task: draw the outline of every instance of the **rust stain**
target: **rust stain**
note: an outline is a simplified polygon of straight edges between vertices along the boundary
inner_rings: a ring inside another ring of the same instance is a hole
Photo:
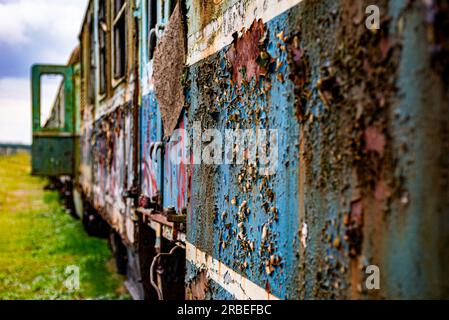
[[[243,34],[239,39],[235,36],[233,44],[226,54],[226,57],[232,66],[232,80],[240,86],[244,80],[249,82],[254,76],[258,80],[260,75],[265,75],[267,71],[266,63],[270,58],[267,52],[259,48],[262,46],[265,38],[265,27],[262,20],[255,20],[249,29],[243,32]]]
[[[181,5],[178,3],[171,17],[165,33],[158,45],[155,51],[154,66],[154,82],[156,97],[159,103],[165,136],[169,136],[176,126],[185,101],[184,90],[182,82],[186,58],[186,41],[184,20]]]
[[[187,295],[189,296],[190,300],[204,300],[206,299],[206,295],[209,290],[209,281],[207,277],[207,272],[203,269],[196,277],[193,281],[189,283],[187,290]]]
[[[298,33],[289,39],[285,39],[282,35],[282,39],[287,41],[288,57],[288,62],[291,69],[289,77],[295,86],[296,106],[296,116],[299,122],[303,120],[305,111],[304,108],[310,98],[310,92],[308,89],[310,82],[310,69],[309,62],[304,49],[300,45],[300,34]]]
[[[199,17],[200,29],[202,29],[208,25],[212,21],[220,14],[224,0],[194,0],[193,8],[198,11],[197,13]]]

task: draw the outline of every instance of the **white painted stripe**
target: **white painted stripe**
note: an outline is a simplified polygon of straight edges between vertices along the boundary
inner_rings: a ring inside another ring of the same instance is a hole
[[[232,35],[236,32],[240,32],[244,29],[248,29],[255,20],[261,19],[264,23],[269,21],[298,4],[304,0],[254,0],[246,4],[247,0],[241,0],[237,2],[216,19],[208,24],[201,30],[188,36],[188,44],[187,65],[192,65],[201,60],[217,52],[226,46],[232,43],[233,39]]]
[[[280,300],[278,298],[253,282],[239,274],[227,266],[194,246],[194,245],[186,241],[186,259],[197,268],[206,270],[207,276],[210,279],[214,281],[239,300]]]

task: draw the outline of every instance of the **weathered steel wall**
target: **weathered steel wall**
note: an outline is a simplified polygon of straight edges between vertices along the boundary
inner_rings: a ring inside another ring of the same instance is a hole
[[[201,34],[189,42],[188,111],[188,126],[199,120],[204,129],[217,128],[224,136],[225,128],[278,129],[279,163],[275,175],[263,177],[251,166],[202,165],[193,167],[191,206],[188,219],[188,242],[193,245],[191,255],[188,248],[188,282],[191,296],[199,298],[223,298],[251,296],[236,280],[240,274],[278,298],[440,298],[449,296],[449,280],[443,273],[449,268],[448,169],[447,153],[448,149],[447,113],[449,106],[447,85],[448,39],[440,27],[448,25],[448,1],[374,1],[381,10],[381,30],[371,31],[365,27],[365,9],[373,1],[303,1],[267,22],[255,20],[250,29],[238,35],[231,44],[211,56],[207,52],[215,48],[201,46]],[[189,37],[200,31],[212,43],[220,43],[220,24],[213,19],[236,6],[234,17],[248,18],[246,8],[251,8],[251,2],[219,1],[218,5],[189,0]],[[367,290],[364,281],[368,264],[380,267],[381,290]],[[219,266],[216,260],[233,270],[220,278]],[[205,59],[194,50],[203,48]],[[232,292],[223,291],[223,286],[236,289]]]
[[[95,100],[91,99],[91,92],[95,79],[92,78],[93,73],[90,68],[93,61],[91,55],[92,47],[91,38],[94,31],[90,26],[90,23],[94,23],[95,18],[94,11],[94,1],[90,1],[87,8],[79,37],[80,43],[81,71],[80,121],[80,160],[79,175],[75,183],[86,202],[93,206],[93,201],[94,197],[93,193],[94,181],[93,176],[94,172],[93,165],[93,157],[94,135],[93,128],[94,130],[95,108],[96,104]]]
[[[134,205],[132,195],[138,183],[138,150],[137,129],[139,120],[137,78],[138,68],[135,49],[137,45],[135,21],[133,17],[134,7],[134,1],[129,1],[124,12],[126,24],[126,43],[125,75],[120,79],[115,79],[111,72],[113,65],[112,54],[105,54],[105,61],[100,60],[99,13],[101,2],[97,1],[90,1],[81,33],[82,75],[81,118],[80,174],[78,182],[83,192],[83,198],[100,213],[113,229],[119,233],[123,241],[129,248],[133,248],[135,235],[133,214],[131,209]],[[105,1],[106,14],[102,22],[110,26],[112,22],[112,5],[111,1]],[[112,42],[112,29],[108,28],[105,35],[105,43],[106,51],[110,53],[114,46]],[[104,92],[100,93],[100,72],[104,72],[105,84]]]
[[[92,151],[94,156],[93,160],[94,174],[94,206],[103,216],[117,232],[123,236],[124,240],[133,243],[134,239],[134,224],[130,215],[130,209],[133,204],[124,194],[133,188],[134,179],[133,168],[133,159],[132,155],[134,146],[132,142],[133,132],[133,115],[131,106],[125,106],[109,114],[96,123],[94,139],[95,143]]]
[[[274,175],[266,176],[260,174],[260,162],[256,165],[201,165],[193,168],[192,189],[192,215],[188,217],[188,239],[194,246],[278,297],[294,299],[295,279],[298,268],[296,257],[300,241],[299,235],[298,196],[299,192],[297,173],[299,166],[298,140],[299,136],[299,124],[295,116],[294,89],[292,82],[278,80],[286,74],[288,55],[280,48],[281,40],[276,36],[282,31],[287,32],[294,27],[287,24],[283,15],[265,25],[261,22],[255,22],[247,33],[235,44],[193,66],[189,71],[191,103],[189,107],[189,118],[191,122],[200,121],[203,129],[217,128],[224,137],[226,129],[267,129],[278,130],[277,142],[279,146],[279,164]],[[261,54],[267,59],[273,59],[275,71],[268,73],[267,67],[259,66],[256,60]],[[228,296],[221,291],[210,290],[210,298],[224,298]],[[238,71],[243,66],[255,73],[241,76]],[[188,272],[193,281],[197,274],[194,267]],[[235,65],[227,59],[232,51]],[[246,292],[248,299],[255,293]]]
[[[142,25],[140,37],[140,82],[142,99],[141,108],[141,125],[140,129],[141,147],[141,193],[150,201],[157,203],[163,209],[171,208],[180,213],[186,210],[189,200],[190,172],[188,168],[188,163],[172,161],[172,154],[183,158],[187,157],[187,147],[184,142],[184,137],[187,131],[187,114],[181,110],[185,102],[178,96],[183,94],[183,85],[180,80],[182,76],[184,53],[183,33],[176,29],[183,25],[181,8],[177,7],[175,20],[171,19],[171,23],[166,25],[164,36],[159,36],[159,42],[164,45],[157,47],[154,59],[150,59],[148,54],[149,48],[146,40],[148,36],[147,23],[147,12],[146,3],[142,3],[138,6]],[[174,89],[168,86],[171,82],[176,84],[176,97],[170,96]],[[183,134],[170,135],[175,128],[185,130]],[[157,97],[157,88],[159,88],[159,100],[163,97],[165,105],[162,109]],[[159,18],[161,23],[168,23],[168,19]],[[163,124],[164,120],[171,124]]]

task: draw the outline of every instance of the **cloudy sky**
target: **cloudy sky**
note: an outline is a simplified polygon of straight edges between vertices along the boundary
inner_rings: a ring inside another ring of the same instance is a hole
[[[37,63],[66,64],[71,52],[77,44],[77,39],[88,0],[0,0],[0,143],[9,142],[31,144],[30,68],[32,64]],[[49,106],[57,86],[56,80],[49,80],[42,83],[44,94],[42,103],[44,108]]]

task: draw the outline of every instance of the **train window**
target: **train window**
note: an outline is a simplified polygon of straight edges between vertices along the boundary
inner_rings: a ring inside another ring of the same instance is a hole
[[[168,22],[169,18],[172,13],[174,9],[176,4],[176,0],[147,0],[148,34],[148,54],[149,60],[153,59],[158,37],[160,37],[164,29],[164,25]]]
[[[106,9],[106,0],[100,0],[99,5],[99,12],[98,16],[99,22],[99,70],[99,92],[102,96],[106,91],[106,37],[108,26],[107,22]]]
[[[167,24],[168,22],[168,20],[173,12],[177,3],[177,1],[175,0],[165,0],[165,17]]]
[[[127,52],[126,43],[126,8],[127,2],[123,0],[114,0],[114,8],[113,27],[113,44],[114,48],[113,53],[113,66],[114,78],[118,79],[125,76],[126,68],[126,58]]]
[[[59,129],[64,127],[64,119],[65,110],[63,76],[58,74],[45,74],[41,76],[40,83],[41,81],[40,90],[40,124],[42,128],[53,129]]]
[[[88,53],[89,57],[87,69],[88,71],[88,99],[90,104],[93,104],[95,100],[95,37],[93,19],[91,15],[89,23],[89,33]]]
[[[156,37],[157,13],[157,0],[148,0],[147,2],[148,36],[148,56],[151,61],[153,59],[154,51],[156,44]]]

